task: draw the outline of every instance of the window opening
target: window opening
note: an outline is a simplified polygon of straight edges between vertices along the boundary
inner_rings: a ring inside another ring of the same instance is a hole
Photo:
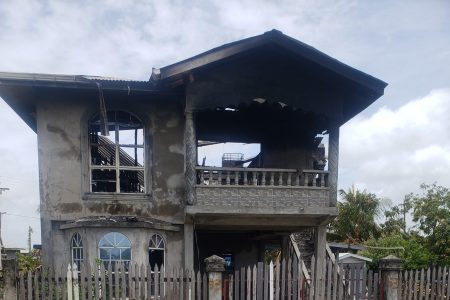
[[[116,262],[121,262],[125,263],[125,267],[128,271],[128,267],[131,260],[131,243],[129,239],[123,234],[118,232],[110,232],[102,237],[99,243],[99,258],[105,265],[106,268],[110,263],[113,267]]]
[[[108,121],[109,135],[105,136],[101,135],[101,122],[99,114],[91,120],[89,126],[90,154],[91,178],[91,192],[132,193],[145,193],[144,174],[144,142],[143,125],[141,121],[129,113],[122,111],[108,111]]]
[[[72,238],[71,243],[71,244],[72,264],[76,264],[79,271],[83,260],[83,245],[81,236],[79,233],[75,233]]]
[[[151,238],[149,244],[149,262],[152,272],[155,268],[155,266],[158,266],[158,269],[162,269],[161,268],[165,263],[165,242],[162,236],[158,234],[154,234]]]

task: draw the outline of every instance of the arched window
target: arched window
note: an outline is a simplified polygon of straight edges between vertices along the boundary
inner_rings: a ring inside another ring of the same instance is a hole
[[[143,125],[141,121],[130,113],[122,111],[108,111],[106,121],[105,121],[98,115],[91,119],[89,125],[90,158],[91,180],[91,192],[130,193],[145,193],[144,174],[144,140]],[[104,126],[105,122],[109,130],[109,135],[101,135],[101,128]]]
[[[153,234],[151,237],[149,244],[149,263],[152,271],[153,269],[154,271],[156,264],[160,270],[165,263],[165,242],[162,236],[158,234]]]
[[[76,264],[79,271],[83,260],[83,245],[81,236],[79,233],[75,233],[72,237],[71,244],[71,252],[72,264]]]
[[[131,259],[131,243],[129,239],[123,234],[118,232],[110,232],[103,236],[99,242],[99,257],[104,263],[106,267],[109,264],[113,264],[116,262],[124,262],[127,268]]]

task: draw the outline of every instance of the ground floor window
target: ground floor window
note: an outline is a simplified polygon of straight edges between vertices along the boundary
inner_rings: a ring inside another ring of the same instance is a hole
[[[110,232],[102,237],[99,243],[99,257],[104,263],[106,268],[110,263],[113,267],[116,262],[124,262],[127,269],[131,260],[132,253],[130,240],[123,234],[118,232]]]
[[[71,244],[71,252],[72,264],[76,264],[79,271],[83,260],[83,245],[81,236],[79,233],[75,233],[72,237]]]
[[[149,263],[152,271],[153,270],[154,270],[157,265],[159,270],[165,263],[165,242],[162,236],[158,234],[154,234],[153,236],[152,234],[149,244]]]

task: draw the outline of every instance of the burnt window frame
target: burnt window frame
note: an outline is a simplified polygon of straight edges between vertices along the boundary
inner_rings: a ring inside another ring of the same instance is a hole
[[[136,120],[140,126],[139,130],[142,130],[142,144],[133,144],[133,145],[120,143],[120,130],[121,123],[116,119],[108,118],[107,127],[114,127],[114,139],[113,143],[114,147],[114,165],[104,165],[94,164],[92,158],[92,132],[94,132],[91,127],[99,118],[99,112],[98,112],[88,119],[87,126],[87,145],[89,173],[88,191],[92,194],[99,195],[106,195],[110,194],[117,195],[122,194],[139,196],[140,195],[147,195],[147,192],[149,184],[147,181],[147,172],[146,168],[147,164],[147,149],[145,137],[146,133],[146,126],[142,119],[129,111],[120,109],[112,109],[107,111],[108,115],[115,113],[127,114],[132,118]],[[93,191],[93,174],[94,170],[108,170],[115,171],[115,191]],[[142,172],[142,191],[131,192],[127,191],[121,191],[121,171],[133,171]],[[142,149],[142,165],[134,166],[121,165],[120,162],[121,147]]]

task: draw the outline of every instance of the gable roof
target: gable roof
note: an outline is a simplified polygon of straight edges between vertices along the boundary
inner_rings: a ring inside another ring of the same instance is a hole
[[[164,67],[157,71],[161,81],[179,78],[187,74],[192,71],[200,69],[212,64],[222,61],[259,47],[267,45],[275,45],[285,49],[300,57],[304,58],[356,83],[370,89],[379,96],[383,95],[387,83],[354,68],[349,66],[302,42],[286,35],[279,31],[274,29],[263,34],[222,45],[192,57]]]

